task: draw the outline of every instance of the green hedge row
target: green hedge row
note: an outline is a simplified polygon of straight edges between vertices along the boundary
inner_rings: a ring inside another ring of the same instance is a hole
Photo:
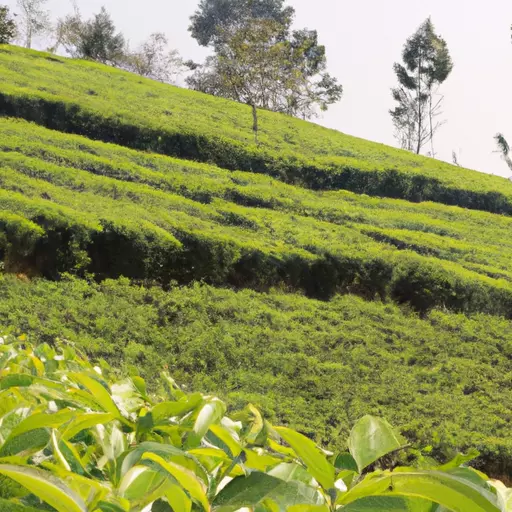
[[[28,119],[57,130],[82,134],[88,137],[189,159],[214,163],[226,168],[269,174],[284,181],[320,190],[346,189],[359,193],[418,201],[430,200],[469,208],[509,214],[512,207],[512,186],[507,180],[462,169],[441,162],[352,137],[289,117],[264,111],[260,112],[261,122],[260,146],[253,145],[248,119],[250,113],[246,106],[151,81],[111,68],[87,62],[53,58],[47,54],[10,47],[0,48],[0,114]]]
[[[317,192],[284,184],[267,176],[244,172],[231,172],[212,166],[126,149],[120,146],[91,141],[83,137],[58,133],[20,120],[6,120],[0,127],[0,150],[4,152],[1,158],[3,163],[31,176],[38,177],[79,190],[103,191],[107,187],[115,191],[110,195],[136,198],[149,189],[176,194],[206,205],[215,204],[216,219],[229,225],[257,229],[259,221],[249,218],[242,210],[224,209],[217,205],[219,199],[242,206],[265,208],[314,218],[338,225],[347,225],[376,240],[401,249],[408,249],[421,254],[456,262],[465,268],[495,278],[512,279],[512,242],[509,235],[512,224],[512,218],[431,203],[411,203],[401,200],[379,199],[347,192]],[[99,186],[101,179],[95,180],[80,171],[115,180]],[[42,161],[50,164],[51,170],[41,168]],[[73,175],[81,176],[80,180],[70,180]],[[142,185],[127,188],[125,183]],[[62,168],[57,175],[56,165]]]
[[[173,280],[183,283],[201,280],[214,284],[267,290],[275,286],[304,291],[309,296],[327,300],[337,293],[354,293],[367,298],[392,298],[398,302],[411,304],[417,311],[425,312],[435,307],[441,307],[456,311],[473,312],[480,311],[512,317],[512,287],[505,281],[493,280],[463,269],[450,262],[436,261],[405,251],[383,251],[378,244],[363,250],[340,250],[316,255],[291,248],[276,251],[256,241],[246,244],[212,232],[178,228],[171,234],[141,219],[138,223],[123,221],[120,217],[100,218],[97,224],[72,222],[65,209],[47,208],[43,201],[29,200],[11,193],[8,206],[19,211],[24,209],[28,220],[44,228],[44,235],[38,231],[36,241],[27,249],[25,230],[18,230],[19,218],[5,217],[0,227],[9,241],[11,251],[25,256],[16,260],[16,271],[56,279],[64,272],[73,272],[79,275],[93,273],[99,278],[126,276],[137,280],[156,281],[166,285]]]
[[[140,150],[147,150],[171,156],[210,163],[229,170],[239,170],[266,174],[290,184],[302,186],[317,190],[331,190],[344,189],[360,194],[403,199],[415,202],[429,201],[503,214],[512,214],[512,196],[498,191],[477,191],[447,186],[441,179],[394,169],[380,170],[367,170],[354,165],[325,165],[309,162],[304,159],[284,159],[274,156],[268,152],[218,137],[209,137],[200,133],[167,131],[126,123],[119,119],[106,117],[83,109],[77,104],[26,96],[15,96],[0,93],[0,113],[6,116],[19,117],[58,131],[82,135],[92,139],[113,143]]]
[[[123,276],[166,284],[173,280],[183,283],[201,280],[214,284],[265,290],[275,286],[301,291],[312,297],[328,299],[337,293],[355,293],[367,298],[393,299],[424,312],[435,307],[467,312],[483,311],[508,316],[512,314],[510,277],[506,271],[491,278],[488,267],[477,268],[485,262],[488,254],[485,226],[492,215],[478,212],[468,215],[481,232],[474,231],[475,242],[467,244],[451,239],[453,252],[421,255],[408,250],[424,239],[432,247],[447,238],[435,233],[417,233],[399,230],[381,243],[374,240],[377,229],[350,223],[332,223],[277,210],[245,207],[214,198],[206,205],[154,187],[61,165],[17,153],[14,148],[0,157],[1,179],[1,195],[0,210],[21,215],[44,230],[28,250],[24,232],[18,233],[17,222],[4,223],[4,229],[17,266],[10,266],[4,249],[7,269],[57,279],[62,272],[73,272],[79,275],[94,274],[100,279]],[[506,223],[497,221],[494,244],[500,238],[498,250],[506,249],[507,239],[501,240]],[[495,263],[507,267],[508,261],[506,256]],[[465,223],[461,222],[453,226],[454,232]],[[405,246],[396,243],[401,236]],[[308,201],[315,199],[310,191]]]

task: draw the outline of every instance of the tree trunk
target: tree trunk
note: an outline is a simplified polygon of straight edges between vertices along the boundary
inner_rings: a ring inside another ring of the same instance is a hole
[[[418,121],[417,119],[418,124],[417,145],[416,153],[420,155],[421,147],[421,138],[423,121],[422,116],[421,88],[421,82],[422,78],[421,71],[422,62],[421,55],[421,49],[420,52],[420,56],[418,66],[418,89],[417,93],[418,111]]]
[[[258,144],[258,116],[257,109],[254,103],[251,104],[252,109],[253,121],[253,130],[255,139],[255,143]]]
[[[430,131],[431,153],[431,157],[435,159],[435,153],[434,149],[433,136],[434,136],[433,129],[433,106],[432,95],[432,91],[429,91],[429,115]]]
[[[27,28],[26,40],[26,44],[25,45],[27,49],[31,49],[32,41],[32,28],[30,24],[29,24]]]

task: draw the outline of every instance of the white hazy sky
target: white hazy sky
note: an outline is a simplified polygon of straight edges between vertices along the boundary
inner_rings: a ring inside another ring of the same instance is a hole
[[[288,4],[296,8],[296,26],[318,29],[321,43],[326,45],[330,72],[339,78],[344,87],[344,98],[316,122],[349,134],[395,146],[392,125],[388,111],[394,105],[389,90],[397,83],[391,67],[400,57],[403,44],[425,18],[431,16],[438,33],[446,39],[455,64],[454,70],[441,89],[445,96],[444,117],[447,121],[437,136],[436,149],[439,158],[450,161],[454,149],[461,165],[485,172],[507,176],[511,173],[495,151],[493,135],[500,130],[512,140],[512,46],[511,42],[512,0],[356,0],[289,0]],[[151,33],[159,31],[166,33],[173,47],[178,48],[185,59],[201,60],[205,53],[190,36],[187,30],[190,17],[200,0],[77,0],[81,12],[87,17],[104,5],[110,12],[117,26],[132,44],[137,44]],[[62,16],[71,10],[70,0],[48,0],[48,7],[54,17]],[[16,0],[3,0],[15,11]]]

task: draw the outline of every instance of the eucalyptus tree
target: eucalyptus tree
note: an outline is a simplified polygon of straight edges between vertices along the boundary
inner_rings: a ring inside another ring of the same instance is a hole
[[[446,41],[436,34],[432,21],[429,17],[406,42],[402,52],[402,63],[394,63],[394,69],[398,82],[398,87],[392,89],[392,95],[397,104],[390,112],[396,132],[395,134],[402,148],[419,153],[424,146],[429,142],[431,156],[435,156],[434,143],[434,135],[444,122],[436,120],[442,113],[443,96],[439,92],[440,87],[446,80],[453,69],[453,63]]]
[[[44,8],[48,1],[49,0],[17,0],[17,4],[20,11],[20,25],[23,32],[23,43],[27,48],[31,48],[34,37],[45,34],[50,32],[52,24],[51,24],[49,11]]]

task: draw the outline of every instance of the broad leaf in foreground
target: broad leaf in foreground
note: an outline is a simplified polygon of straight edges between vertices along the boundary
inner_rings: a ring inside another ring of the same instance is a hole
[[[371,416],[366,416],[357,422],[351,431],[348,443],[349,450],[356,462],[360,473],[368,466],[383,456],[406,446],[406,442],[404,438],[397,433],[385,420]]]
[[[443,506],[454,512],[501,512],[497,505],[496,495],[480,486],[466,479],[443,472],[431,471],[412,471],[375,473],[370,475],[348,492],[340,496],[337,503],[341,505],[345,505],[355,502],[360,499],[371,496],[405,496],[425,499]]]
[[[274,429],[285,442],[292,447],[292,448],[305,465],[312,476],[327,490],[334,488],[335,472],[334,467],[328,462],[325,456],[313,441],[303,435],[285,427],[275,427]]]
[[[8,477],[17,482],[24,487],[30,492],[54,508],[59,512],[88,512],[85,504],[82,499],[65,485],[49,473],[32,467],[24,466],[0,465],[0,474]]]

